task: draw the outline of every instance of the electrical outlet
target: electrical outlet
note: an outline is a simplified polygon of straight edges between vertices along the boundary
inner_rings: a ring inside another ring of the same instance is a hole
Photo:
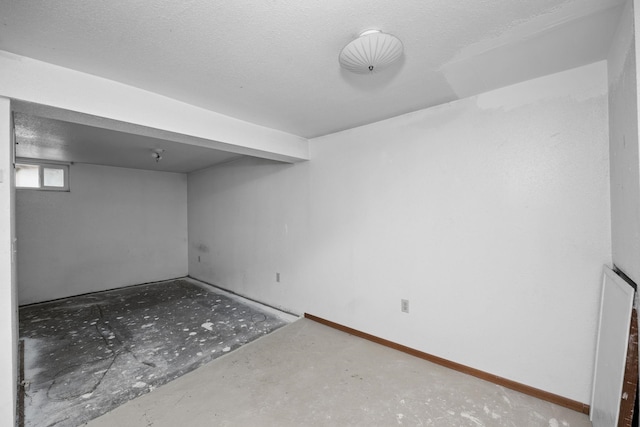
[[[405,313],[409,313],[409,300],[405,299],[401,299],[401,311]]]
[[[276,282],[279,283],[280,281],[280,274],[278,271],[276,274]]]

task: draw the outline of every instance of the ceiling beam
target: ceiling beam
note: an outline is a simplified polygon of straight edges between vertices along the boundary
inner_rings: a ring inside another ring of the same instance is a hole
[[[307,139],[277,130],[257,125],[178,101],[170,98],[113,81],[6,52],[0,50],[0,95],[14,100],[14,110],[39,116],[163,139],[245,155],[292,163],[309,160],[309,145]]]

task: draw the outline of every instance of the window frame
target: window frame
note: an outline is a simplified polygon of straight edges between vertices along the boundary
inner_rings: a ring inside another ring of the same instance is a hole
[[[28,190],[45,191],[70,192],[70,173],[69,175],[70,168],[70,163],[51,161],[34,160],[26,158],[16,158],[14,168],[16,174],[18,165],[38,166],[38,179],[39,187],[19,187],[16,181],[15,190]],[[44,169],[52,169],[63,170],[64,182],[64,186],[60,187],[54,186],[48,186],[44,185]]]

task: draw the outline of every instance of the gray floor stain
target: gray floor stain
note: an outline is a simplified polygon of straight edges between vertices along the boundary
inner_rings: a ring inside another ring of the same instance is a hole
[[[220,294],[215,293],[215,289],[202,287],[185,280],[176,280],[75,297],[57,301],[20,308],[20,338],[25,341],[25,380],[28,385],[25,397],[25,425],[67,427],[77,426],[180,376],[287,323],[283,320]]]

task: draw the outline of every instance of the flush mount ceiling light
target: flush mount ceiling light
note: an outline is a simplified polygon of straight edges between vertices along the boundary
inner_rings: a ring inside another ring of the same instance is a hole
[[[367,30],[360,34],[358,38],[352,41],[344,47],[340,53],[339,58],[340,65],[345,69],[354,73],[365,74],[373,73],[390,65],[394,62],[399,59],[403,51],[403,46],[401,41],[393,35],[384,33],[378,30]]]

